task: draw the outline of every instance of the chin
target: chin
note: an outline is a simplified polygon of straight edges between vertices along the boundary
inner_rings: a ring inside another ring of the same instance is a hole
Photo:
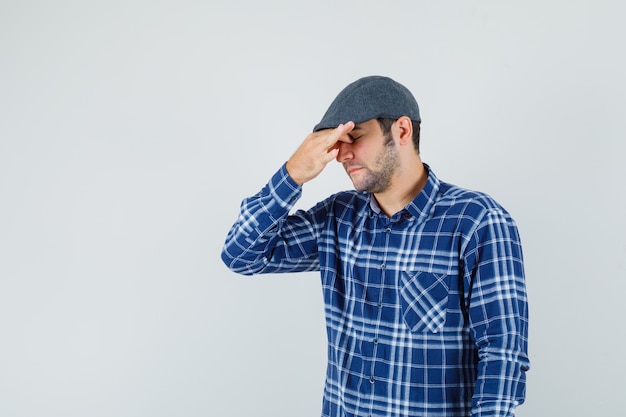
[[[364,188],[353,182],[353,186],[355,190],[360,192],[363,191],[367,191]]]

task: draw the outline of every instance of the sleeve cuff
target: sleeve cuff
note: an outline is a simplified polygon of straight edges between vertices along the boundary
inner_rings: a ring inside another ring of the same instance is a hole
[[[302,186],[297,184],[289,175],[286,168],[286,162],[281,167],[272,177],[268,185],[271,193],[281,207],[286,208],[291,207],[300,197],[302,193]]]

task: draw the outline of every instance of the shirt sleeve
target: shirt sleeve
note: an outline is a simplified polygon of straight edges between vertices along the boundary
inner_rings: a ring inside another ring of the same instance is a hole
[[[242,201],[238,218],[228,233],[222,252],[222,259],[228,268],[235,272],[245,275],[264,273],[299,272],[320,269],[317,254],[317,242],[314,224],[311,217],[302,211],[289,215],[291,209],[302,193],[302,188],[290,178],[285,163],[272,177],[268,183],[259,193]]]
[[[528,330],[528,310],[521,244],[517,228],[512,218],[503,209],[489,209],[478,225],[472,237],[468,248],[466,260],[466,278],[470,280],[469,309],[470,330],[478,349],[478,361],[477,378],[472,403],[472,417],[513,417],[516,406],[524,402],[526,381],[525,374],[531,365],[527,354]]]

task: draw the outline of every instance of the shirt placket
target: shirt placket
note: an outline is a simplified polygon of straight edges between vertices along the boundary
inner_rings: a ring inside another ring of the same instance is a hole
[[[378,250],[377,257],[378,261],[377,265],[372,265],[375,269],[371,274],[370,287],[368,291],[370,295],[370,302],[375,303],[376,307],[374,313],[375,325],[369,341],[371,345],[371,356],[369,359],[369,375],[368,382],[370,386],[371,397],[369,405],[369,416],[375,415],[374,410],[374,403],[377,396],[383,388],[382,384],[386,383],[382,380],[388,377],[384,373],[382,363],[384,350],[381,346],[381,325],[385,317],[385,309],[391,308],[385,304],[384,295],[385,295],[384,286],[388,269],[388,255],[390,242],[391,222],[389,218],[383,215],[378,215],[375,224],[375,243],[373,246]]]

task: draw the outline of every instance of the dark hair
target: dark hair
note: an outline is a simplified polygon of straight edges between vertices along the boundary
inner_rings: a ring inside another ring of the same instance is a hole
[[[397,119],[387,118],[376,118],[382,130],[385,137],[390,138],[391,136],[391,128],[393,124]],[[413,129],[413,133],[412,138],[413,144],[416,151],[419,155],[420,131],[420,122],[415,121],[411,120]]]

